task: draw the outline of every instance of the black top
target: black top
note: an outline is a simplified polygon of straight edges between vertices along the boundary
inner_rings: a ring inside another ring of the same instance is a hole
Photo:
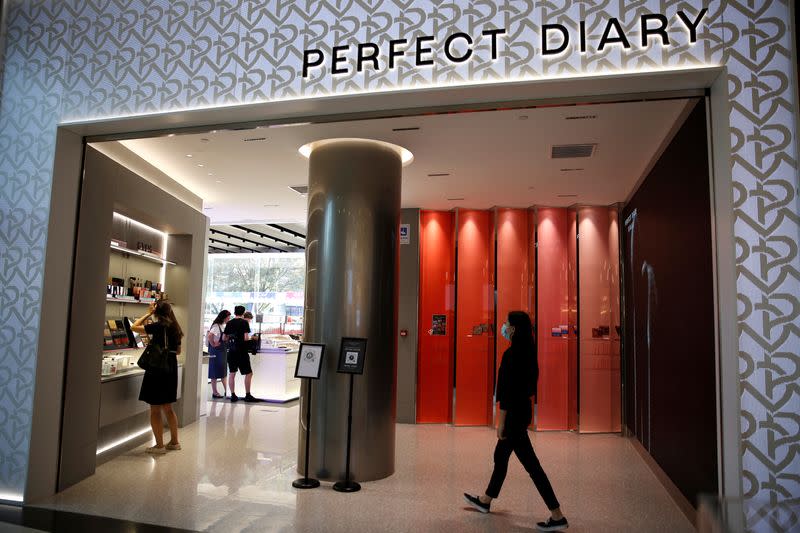
[[[224,332],[229,338],[233,338],[233,349],[238,352],[241,351],[245,351],[247,348],[244,341],[244,337],[246,333],[250,333],[249,323],[244,318],[233,318],[226,325]]]
[[[144,325],[145,331],[150,336],[150,341],[162,346],[164,345],[165,334],[164,333],[164,325],[158,321]],[[167,330],[166,335],[167,345],[168,351],[177,352],[180,344],[180,337],[177,335]]]
[[[530,398],[536,394],[539,371],[535,345],[531,344],[529,350],[513,346],[507,349],[503,355],[498,374],[498,378],[496,386],[496,399],[500,404],[500,408],[507,411],[522,407],[530,407]]]

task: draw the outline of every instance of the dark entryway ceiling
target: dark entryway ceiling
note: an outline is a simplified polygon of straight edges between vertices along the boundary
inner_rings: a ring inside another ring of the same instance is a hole
[[[302,252],[305,248],[305,228],[297,224],[278,224],[274,223],[256,224],[249,223],[247,224],[225,225],[212,225],[209,230],[208,249],[209,254],[234,253],[261,253]]]

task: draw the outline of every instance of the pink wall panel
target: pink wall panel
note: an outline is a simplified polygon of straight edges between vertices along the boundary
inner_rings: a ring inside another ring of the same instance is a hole
[[[568,358],[569,375],[568,380],[569,394],[568,423],[570,431],[578,428],[578,338],[577,332],[578,326],[578,290],[577,283],[578,279],[577,258],[577,214],[575,210],[570,209],[567,216],[568,220],[568,311],[569,315]]]
[[[452,421],[452,401],[453,379],[455,273],[454,268],[454,212],[422,211],[421,216],[420,239],[420,277],[418,351],[417,412],[416,419],[417,423],[448,423]],[[441,330],[433,331],[433,315],[445,315],[444,335]]]
[[[455,425],[488,425],[492,423],[492,406],[494,374],[493,355],[491,351],[494,341],[490,333],[494,305],[492,278],[490,271],[490,245],[492,241],[492,211],[459,210],[457,216],[457,280],[456,384]]]
[[[560,331],[561,326],[569,326],[569,288],[568,284],[569,236],[569,221],[567,208],[539,208],[537,212],[537,249],[538,302],[537,306],[538,328],[537,334],[540,375],[538,386],[536,430],[570,430],[570,391],[569,344],[568,336]],[[558,336],[553,335],[554,328],[559,330]]]
[[[615,284],[612,280],[617,269],[618,256],[612,257],[612,249],[618,251],[617,235],[611,232],[612,221],[609,207],[583,207],[578,210],[579,281],[580,391],[580,431],[589,433],[620,431],[619,408],[621,399],[619,385],[619,357],[613,355],[614,350],[610,330],[617,324],[612,324],[612,294]]]

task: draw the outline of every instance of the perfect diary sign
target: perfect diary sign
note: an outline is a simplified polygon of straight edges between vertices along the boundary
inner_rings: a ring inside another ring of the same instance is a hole
[[[329,52],[318,49],[308,49],[303,52],[302,78],[310,76],[315,68],[328,68],[332,75],[341,75],[368,70],[375,72],[391,71],[398,67],[400,57],[411,57],[416,67],[431,66],[439,58],[450,64],[457,64],[469,61],[474,54],[477,37],[488,40],[492,60],[496,60],[507,35],[506,28],[485,29],[475,36],[460,31],[447,36],[440,47],[435,47],[437,37],[430,35],[422,35],[410,40],[405,38],[393,39],[383,43],[367,42],[333,46]],[[686,31],[691,44],[697,42],[699,29],[708,11],[705,7],[695,16],[679,10],[673,18],[657,13],[640,14],[635,30],[627,32],[616,17],[608,17],[599,38],[590,38],[584,19],[578,22],[577,31],[559,23],[542,24],[540,33],[541,39],[540,48],[542,56],[556,56],[576,47],[582,54],[606,51],[609,46],[618,46],[626,50],[636,45],[646,49],[654,43],[665,48],[671,45],[669,30],[680,29]]]

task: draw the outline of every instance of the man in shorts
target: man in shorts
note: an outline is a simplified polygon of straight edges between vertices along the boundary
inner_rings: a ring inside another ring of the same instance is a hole
[[[231,402],[238,402],[239,398],[235,393],[235,377],[237,370],[244,378],[246,394],[244,398],[244,402],[260,402],[261,400],[252,396],[250,391],[253,374],[247,347],[250,335],[249,323],[243,317],[245,310],[245,306],[236,306],[234,310],[234,318],[229,321],[225,327],[224,334],[228,347],[229,385]]]

